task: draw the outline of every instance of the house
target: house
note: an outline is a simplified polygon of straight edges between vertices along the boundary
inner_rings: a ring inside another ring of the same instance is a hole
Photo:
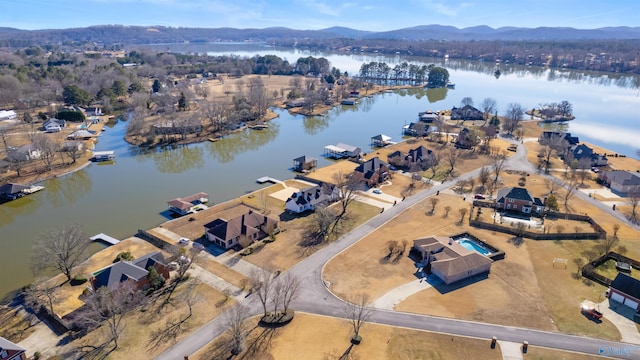
[[[584,161],[588,161],[590,166],[606,166],[609,160],[603,155],[595,153],[591,148],[583,144],[575,145],[570,147],[571,158],[576,160],[579,162]]]
[[[44,122],[42,127],[44,131],[49,132],[47,133],[56,132],[60,132],[66,125],[66,121],[61,119],[51,118]]]
[[[640,311],[640,281],[635,279],[628,275],[619,272],[618,274],[609,287],[608,296],[611,299],[631,308],[636,311]]]
[[[67,139],[77,139],[86,140],[91,139],[95,137],[95,132],[86,130],[85,129],[81,129],[74,132],[73,132],[67,136]]]
[[[439,120],[439,116],[438,113],[436,113],[430,110],[428,110],[424,112],[420,112],[418,115],[420,121],[427,123],[432,123],[435,121]]]
[[[580,142],[578,137],[573,137],[570,133],[546,131],[541,134],[539,138],[539,143],[544,146],[554,139],[564,140],[567,142],[567,146],[571,146],[576,145]]]
[[[453,107],[451,111],[451,120],[484,120],[484,116],[483,112],[470,105],[466,105],[460,108]]]
[[[371,138],[371,142],[372,146],[377,147],[383,147],[392,143],[391,141],[391,137],[381,134],[380,134]]]
[[[421,255],[423,265],[446,284],[450,284],[482,273],[489,273],[493,260],[475,251],[469,250],[465,248],[449,237],[444,237],[430,236],[428,237],[414,240],[413,248]]]
[[[209,195],[203,192],[201,192],[182,198],[178,198],[168,201],[169,210],[182,216],[183,216],[196,211],[200,207],[202,207],[202,204],[207,203]]]
[[[317,167],[317,159],[309,156],[304,155],[293,160],[293,169],[294,171],[303,172],[311,170]]]
[[[17,199],[25,195],[24,191],[32,188],[29,186],[12,183],[8,183],[6,184],[0,185],[0,199],[13,200]]]
[[[407,154],[397,151],[389,154],[387,159],[389,164],[407,169],[410,171],[426,170],[435,158],[435,153],[422,145],[410,150]]]
[[[377,157],[375,157],[359,165],[350,176],[355,176],[357,181],[363,182],[369,187],[374,187],[378,184],[383,182],[390,177],[390,170],[389,165]]]
[[[360,148],[358,147],[342,143],[338,143],[337,145],[329,145],[324,147],[325,152],[325,156],[337,158],[352,157],[358,157],[362,152]]]
[[[219,218],[205,225],[207,239],[212,242],[226,249],[237,247],[241,248],[249,245],[255,241],[261,240],[273,232],[278,227],[278,220],[274,219],[251,210],[233,218],[229,219]]]
[[[423,137],[428,135],[430,128],[427,124],[423,122],[418,122],[420,123],[411,123],[407,125],[403,126],[403,134],[408,136]]]
[[[305,106],[304,105],[306,101],[305,98],[298,98],[296,99],[288,100],[286,104],[287,108],[293,108]]]
[[[25,349],[10,341],[0,336],[0,360],[27,360],[26,351]]]
[[[298,214],[307,211],[314,211],[316,206],[319,204],[328,204],[338,199],[339,195],[339,190],[335,185],[329,184],[322,184],[320,185],[316,185],[293,193],[285,202],[285,207],[288,212]]]
[[[27,161],[36,159],[40,158],[42,154],[40,149],[33,143],[29,143],[18,148],[10,148],[8,155],[11,160],[20,161]]]
[[[152,125],[152,130],[157,134],[186,134],[197,133],[202,131],[202,123],[200,119],[190,118],[192,119],[178,120],[171,120],[161,121]]]
[[[102,107],[97,106],[93,106],[85,109],[85,115],[89,117],[94,116],[101,116],[103,115],[102,111]]]
[[[459,133],[456,140],[455,144],[456,148],[467,149],[472,149],[475,144],[473,137],[471,134],[469,129],[465,127]]]
[[[523,214],[528,214],[541,215],[544,209],[544,203],[538,198],[533,196],[527,189],[518,187],[508,187],[499,190],[497,196],[495,205],[496,209],[522,213]]]
[[[13,120],[17,118],[17,115],[15,111],[11,110],[0,110],[0,121],[9,120]]]
[[[81,141],[77,141],[71,140],[73,141],[64,141],[61,146],[60,151],[82,151],[84,148],[84,143]]]
[[[132,261],[127,261],[123,260],[110,265],[91,274],[90,281],[91,288],[94,292],[101,287],[106,286],[109,290],[113,290],[126,281],[133,281],[137,290],[146,290],[149,286],[148,276],[150,268],[154,267],[156,271],[166,279],[170,278],[169,268],[160,252],[152,252]]]
[[[614,171],[600,172],[598,176],[599,181],[610,188],[614,192],[620,195],[626,196],[630,194],[640,194],[640,173],[620,170],[612,170]]]

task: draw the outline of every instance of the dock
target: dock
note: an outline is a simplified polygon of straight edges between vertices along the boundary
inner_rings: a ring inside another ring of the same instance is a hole
[[[261,177],[256,180],[257,183],[261,184],[269,182],[275,184],[279,183],[283,183],[284,182],[271,177],[265,176],[263,177]]]
[[[101,241],[107,243],[111,245],[115,245],[119,243],[121,241],[103,233],[101,233],[90,237],[91,242],[92,241]]]

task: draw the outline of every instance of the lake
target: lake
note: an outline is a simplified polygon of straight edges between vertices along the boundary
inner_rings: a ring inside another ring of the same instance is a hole
[[[352,74],[357,73],[362,62],[384,61],[392,66],[399,61],[434,63],[446,66],[456,89],[403,90],[362,99],[358,106],[338,106],[322,117],[293,116],[282,110],[276,110],[280,117],[269,123],[269,128],[261,130],[247,130],[230,135],[219,141],[172,148],[143,151],[124,142],[123,137],[127,124],[122,120],[108,126],[99,139],[96,150],[114,150],[117,157],[115,164],[105,165],[93,163],[78,172],[44,182],[46,190],[18,200],[0,205],[0,254],[4,255],[0,267],[0,295],[5,295],[33,280],[29,265],[31,246],[46,229],[69,223],[81,224],[90,236],[102,232],[118,238],[130,237],[139,229],[149,229],[167,220],[162,214],[167,208],[167,200],[201,191],[209,193],[211,201],[218,203],[262,187],[254,181],[263,175],[283,179],[295,176],[289,169],[297,156],[306,155],[318,157],[320,167],[330,163],[321,157],[324,146],[341,142],[358,146],[370,152],[369,142],[372,136],[382,133],[400,141],[402,126],[416,120],[418,111],[446,109],[459,105],[462,97],[470,97],[479,105],[486,96],[497,100],[500,114],[510,102],[518,102],[528,109],[543,103],[567,100],[573,104],[575,119],[569,126],[572,133],[580,139],[634,157],[640,135],[637,111],[640,100],[638,96],[638,79],[611,74],[556,71],[534,68],[502,67],[502,74],[497,80],[493,75],[494,64],[437,59],[403,58],[395,56],[372,56],[357,54],[320,53],[260,46],[203,44],[199,45],[167,45],[174,51],[247,56],[274,54],[293,61],[302,56],[324,56],[335,66]],[[98,251],[103,245],[94,244],[92,251]]]

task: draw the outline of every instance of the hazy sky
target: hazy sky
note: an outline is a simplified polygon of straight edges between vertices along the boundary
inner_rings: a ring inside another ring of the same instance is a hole
[[[260,1],[245,0],[0,0],[0,27],[13,27],[23,29],[67,28],[109,24],[136,25],[159,25],[179,27],[211,27],[260,28],[278,26],[300,29],[320,29],[335,26],[342,26],[363,30],[381,31],[428,24],[452,25],[460,28],[479,25],[488,25],[495,28],[505,26],[531,27],[548,26],[562,26],[586,29],[609,26],[640,26],[640,1],[636,0],[404,0],[267,0]]]

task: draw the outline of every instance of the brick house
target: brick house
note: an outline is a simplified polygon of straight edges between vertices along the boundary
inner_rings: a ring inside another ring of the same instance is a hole
[[[637,311],[640,311],[640,281],[637,280],[623,273],[618,273],[618,274],[611,284],[607,295],[610,299],[618,302]]]
[[[0,360],[27,360],[26,353],[25,349],[10,341],[4,338],[0,337]]]
[[[610,188],[614,192],[620,195],[626,196],[633,193],[640,194],[640,173],[620,170],[614,170],[599,173],[598,178],[599,181]]]
[[[219,218],[205,225],[207,239],[212,242],[226,249],[237,247],[241,248],[249,245],[268,236],[278,227],[278,220],[274,219],[251,210],[228,220],[223,218]]]
[[[518,187],[507,187],[499,190],[496,199],[495,205],[496,209],[514,212],[518,212],[529,215],[529,214],[538,215],[542,214],[544,207],[543,202],[538,198],[533,196],[527,189]]]
[[[390,176],[390,172],[389,165],[377,157],[375,157],[359,165],[350,176],[354,176],[356,181],[360,181],[364,183],[370,187],[374,187],[388,179]]]
[[[113,291],[118,286],[125,281],[129,281],[133,282],[137,290],[146,290],[149,286],[149,281],[148,277],[150,268],[154,267],[158,274],[162,275],[166,279],[170,278],[169,269],[165,262],[164,258],[160,252],[152,252],[132,261],[123,260],[92,273],[89,280],[91,287],[94,291],[104,286]]]

